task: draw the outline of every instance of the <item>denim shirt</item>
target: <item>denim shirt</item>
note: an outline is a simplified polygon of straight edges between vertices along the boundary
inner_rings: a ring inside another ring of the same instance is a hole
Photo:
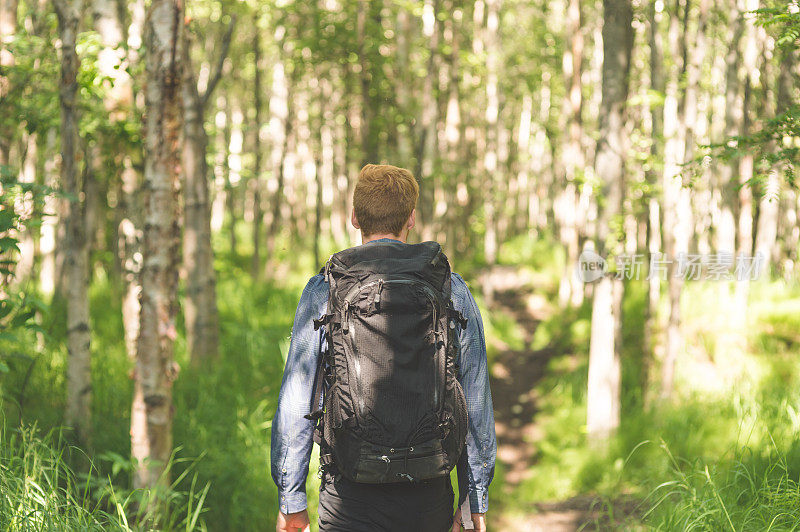
[[[327,312],[328,284],[321,273],[310,279],[302,293],[295,316],[290,345],[271,433],[271,473],[279,493],[279,508],[283,514],[299,512],[307,507],[306,482],[313,442],[313,422],[304,418],[309,412],[318,359],[323,345],[322,330],[314,331],[313,320]],[[468,495],[472,513],[485,513],[488,508],[488,489],[493,477],[496,453],[496,440],[483,325],[478,307],[465,282],[458,274],[453,273],[451,296],[453,305],[467,320],[465,329],[458,326],[460,368],[459,379],[466,396],[468,413],[468,429],[466,450],[458,464],[459,506]]]

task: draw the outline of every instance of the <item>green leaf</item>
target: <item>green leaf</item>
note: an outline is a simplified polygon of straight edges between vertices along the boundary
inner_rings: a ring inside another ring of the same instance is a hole
[[[4,253],[12,250],[17,252],[21,252],[18,245],[18,240],[13,237],[8,236],[4,237],[0,237],[0,253]]]
[[[43,335],[47,335],[45,329],[38,324],[32,323],[30,323],[25,325],[26,329],[32,332],[39,333]]]
[[[8,231],[14,227],[15,223],[16,215],[11,209],[4,208],[0,210],[0,232]]]
[[[11,327],[20,327],[26,324],[29,320],[35,316],[35,310],[30,309],[20,313],[15,316],[14,317],[11,322]]]

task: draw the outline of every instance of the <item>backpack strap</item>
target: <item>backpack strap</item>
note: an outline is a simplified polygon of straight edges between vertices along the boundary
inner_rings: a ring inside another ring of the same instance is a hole
[[[325,375],[325,365],[327,350],[331,349],[329,344],[325,352],[319,353],[314,389],[312,396],[311,409],[310,413],[304,417],[311,420],[318,420],[322,415],[322,407],[320,406],[323,390],[323,383]],[[313,325],[315,332],[321,328],[328,325],[333,320],[333,314],[326,313],[318,318],[313,320]],[[329,259],[319,273],[324,275],[325,281],[328,282],[328,276],[330,261]]]
[[[333,462],[333,457],[330,449],[324,439],[323,433],[324,431],[324,412],[322,404],[323,391],[327,369],[326,364],[330,347],[329,344],[325,351],[319,354],[317,368],[310,407],[311,412],[303,417],[314,422],[313,441],[320,446],[320,462],[318,474],[318,478],[323,478],[330,469]],[[324,322],[319,325],[326,324],[330,319],[330,315],[325,315],[318,320],[315,320],[315,329],[318,328],[317,321]]]
[[[319,353],[318,361],[310,408],[310,413],[304,416],[304,418],[313,421],[318,421],[323,414],[323,410],[320,404],[323,392],[323,385],[325,369],[324,366],[324,353]]]
[[[303,417],[314,422],[313,441],[320,446],[320,461],[318,475],[325,482],[326,473],[330,471],[333,463],[333,457],[330,449],[324,439],[323,434],[324,428],[322,400],[327,369],[326,364],[331,349],[330,338],[328,338],[328,343],[325,351],[319,353],[318,361],[309,414]],[[318,330],[322,327],[326,327],[325,333],[327,336],[327,327],[332,322],[334,315],[327,312],[320,317],[313,320],[314,330]],[[330,271],[332,255],[318,273],[323,275],[324,281],[331,284]]]
[[[310,413],[304,416],[308,420],[317,421],[323,416],[323,408],[321,404],[326,373],[326,363],[328,360],[328,354],[331,348],[329,340],[326,349],[318,354],[317,365],[310,406]],[[332,320],[332,315],[328,314],[324,315],[313,321],[315,330],[327,325]]]

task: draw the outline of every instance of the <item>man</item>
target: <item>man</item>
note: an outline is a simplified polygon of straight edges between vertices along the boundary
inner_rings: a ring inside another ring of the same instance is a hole
[[[448,475],[411,482],[367,484],[350,480],[332,470],[324,469],[319,498],[319,525],[322,532],[347,531],[375,532],[400,530],[437,532],[467,530],[486,531],[484,515],[488,508],[488,489],[494,473],[496,443],[483,326],[478,308],[463,279],[453,272],[450,295],[452,307],[463,319],[462,324],[452,325],[457,351],[457,378],[467,400],[466,448],[458,461],[459,508],[453,517],[453,492]],[[315,330],[314,322],[327,313],[329,286],[322,272],[310,279],[302,294],[295,316],[290,346],[271,435],[271,472],[279,492],[278,531],[310,530],[305,488],[315,425],[309,418],[315,390],[315,382],[322,350],[326,341],[323,329]],[[418,185],[409,171],[389,165],[367,165],[361,171],[354,191],[352,223],[361,233],[363,246],[403,247],[415,222],[415,208],[419,193]]]

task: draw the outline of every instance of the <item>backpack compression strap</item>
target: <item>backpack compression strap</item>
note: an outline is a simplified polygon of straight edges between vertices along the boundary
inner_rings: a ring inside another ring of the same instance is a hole
[[[323,411],[320,403],[322,396],[322,392],[324,377],[324,362],[322,354],[319,354],[319,363],[318,361],[310,408],[310,412],[304,416],[304,418],[312,421],[316,421],[322,417]]]
[[[323,383],[325,375],[325,365],[326,353],[318,353],[318,360],[315,379],[310,407],[310,413],[304,416],[307,419],[314,421],[318,420],[322,415],[323,411],[320,405],[323,392]],[[313,320],[314,330],[317,330],[330,322],[332,315],[326,314],[317,319]]]

